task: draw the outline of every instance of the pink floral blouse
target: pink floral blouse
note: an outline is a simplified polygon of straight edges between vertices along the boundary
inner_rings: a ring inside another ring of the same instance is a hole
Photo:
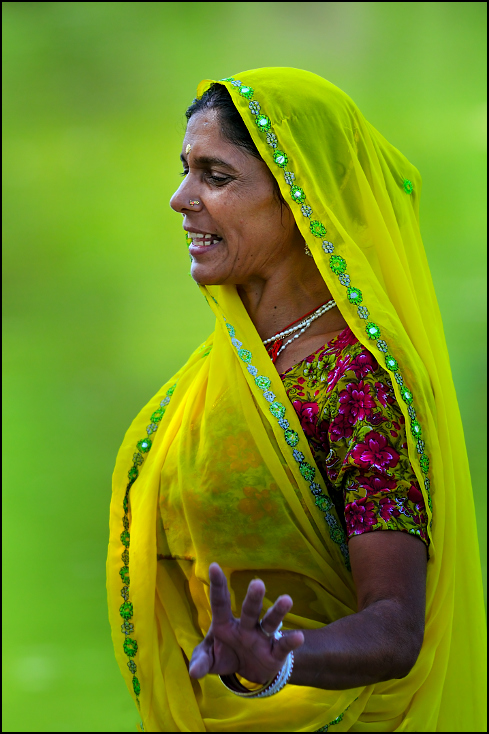
[[[348,326],[343,332],[313,354],[281,375],[288,396],[297,413],[315,459],[348,537],[375,530],[393,529],[417,535],[428,545],[427,519],[424,501],[415,475],[408,457],[404,417],[398,405],[387,373],[358,341]]]

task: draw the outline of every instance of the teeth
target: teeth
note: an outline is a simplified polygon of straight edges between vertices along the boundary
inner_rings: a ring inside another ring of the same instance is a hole
[[[187,233],[189,238],[193,241],[194,244],[201,246],[207,246],[218,243],[222,239],[212,234],[204,233]]]

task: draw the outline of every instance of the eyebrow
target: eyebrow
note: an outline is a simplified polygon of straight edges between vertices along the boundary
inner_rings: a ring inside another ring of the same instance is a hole
[[[203,156],[193,157],[193,163],[198,166],[210,168],[214,166],[225,168],[232,172],[237,173],[236,169],[230,164],[223,160],[216,157]],[[184,155],[181,152],[180,157],[183,164],[188,165],[187,161]]]

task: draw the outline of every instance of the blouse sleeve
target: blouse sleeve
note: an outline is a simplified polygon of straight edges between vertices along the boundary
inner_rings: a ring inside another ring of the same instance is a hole
[[[428,545],[427,516],[423,497],[408,456],[404,417],[397,403],[388,375],[362,345],[357,344],[357,348],[328,375],[328,395],[322,418],[328,423],[329,453],[326,462],[326,474],[335,489],[343,491],[347,537],[377,530],[398,530],[416,535]]]

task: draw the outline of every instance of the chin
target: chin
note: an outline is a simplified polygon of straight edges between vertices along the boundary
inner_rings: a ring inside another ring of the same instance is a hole
[[[206,268],[194,262],[192,264],[190,274],[196,283],[203,286],[212,285],[223,285],[226,281],[226,277],[222,274],[211,272]]]

